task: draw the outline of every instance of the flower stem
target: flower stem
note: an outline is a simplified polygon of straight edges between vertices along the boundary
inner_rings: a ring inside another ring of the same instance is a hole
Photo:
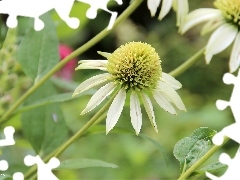
[[[182,174],[181,175],[178,180],[185,180],[187,178],[198,168],[205,162],[219,149],[230,139],[228,137],[224,137],[224,141],[223,141],[222,145],[218,146],[214,145],[205,155],[201,158],[192,166],[185,172]]]
[[[86,43],[77,49],[61,61],[55,66],[45,75],[36,83],[12,105],[0,119],[0,124],[1,124],[9,120],[9,118],[13,111],[21,104],[34,92],[47,80],[54,74],[63,67],[66,63],[75,58],[81,54],[86,51],[94,45],[105,37],[118,25],[127,18],[128,18],[131,13],[144,1],[142,0],[134,0],[128,7],[116,20],[111,30],[104,29],[98,34]]]
[[[181,65],[169,73],[171,76],[176,77],[180,75],[188,69],[199,60],[199,59],[204,52],[205,51],[205,47],[201,49],[187,60]]]
[[[110,106],[112,102],[118,91],[116,91],[111,97],[105,105],[89,120],[81,129],[68,140],[59,147],[59,148],[55,150],[44,158],[43,161],[45,162],[49,161],[52,157],[59,157],[67,148],[81,137],[92,125],[96,124],[96,122],[99,122],[105,118],[106,114],[107,113],[105,113]],[[36,172],[37,168],[36,167],[32,167],[25,175],[25,179],[28,179],[32,174]]]

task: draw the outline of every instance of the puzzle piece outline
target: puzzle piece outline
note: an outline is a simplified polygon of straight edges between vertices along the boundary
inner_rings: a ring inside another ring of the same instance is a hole
[[[219,132],[213,136],[212,140],[215,145],[219,146],[223,144],[225,135],[227,137],[228,137],[233,140],[239,144],[240,144],[240,136],[239,132],[240,126],[240,112],[238,109],[240,102],[240,69],[239,69],[237,77],[229,73],[225,73],[223,77],[223,80],[225,84],[234,84],[234,85],[230,99],[230,101],[228,102],[224,100],[220,100],[216,101],[216,105],[219,110],[223,110],[227,108],[228,106],[230,107],[234,117],[235,121],[236,122],[225,127]],[[235,177],[240,178],[240,172],[236,167],[240,167],[240,148],[239,148],[234,158],[232,160],[229,155],[225,153],[222,153],[219,158],[219,161],[224,164],[228,164],[228,168],[224,174],[220,177],[218,177],[208,172],[206,172],[206,176],[212,179],[213,180],[226,180],[230,179],[234,176]]]
[[[9,16],[7,19],[6,23],[9,28],[15,28],[18,24],[17,16],[20,16],[34,18],[34,28],[37,32],[44,28],[44,22],[40,18],[40,16],[53,9],[54,9],[62,20],[66,22],[67,25],[73,29],[76,29],[80,24],[80,20],[74,17],[69,16],[72,8],[74,4],[75,0],[67,0],[63,1],[51,0],[20,0],[22,1],[16,0],[2,0],[0,3],[0,14],[8,14]],[[111,11],[107,8],[107,5],[110,0],[97,0],[99,1],[91,0],[77,0],[75,1],[86,3],[90,5],[90,8],[87,10],[86,15],[90,20],[96,18],[98,9],[101,9],[111,14],[111,17],[107,29],[110,30],[113,26],[118,14],[117,12]],[[120,5],[122,4],[122,0],[114,0]]]

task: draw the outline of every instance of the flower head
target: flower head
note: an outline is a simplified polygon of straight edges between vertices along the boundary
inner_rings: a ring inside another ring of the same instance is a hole
[[[169,75],[163,72],[161,68],[160,59],[154,48],[145,43],[139,42],[131,42],[117,48],[112,54],[103,52],[98,52],[108,59],[106,60],[84,60],[80,61],[80,65],[75,69],[98,69],[109,72],[103,74],[97,75],[90,78],[79,85],[76,89],[73,95],[76,95],[93,87],[100,84],[104,84],[91,98],[86,107],[81,114],[87,113],[97,106],[108,96],[114,91],[118,91],[107,113],[106,126],[106,132],[108,133],[116,124],[122,112],[126,98],[127,93],[130,93],[130,110],[131,122],[137,134],[139,134],[142,123],[142,116],[140,104],[140,100],[141,100],[146,110],[148,116],[156,132],[158,132],[157,126],[155,121],[155,117],[152,104],[149,96],[152,96],[162,108],[172,114],[177,114],[173,106],[174,105],[181,110],[186,110],[184,105],[181,99],[175,90],[181,88],[181,83]]]
[[[234,41],[234,43],[230,58],[229,65],[230,72],[233,72],[237,70],[240,64],[240,34],[239,30],[240,26],[240,0],[215,0],[214,4],[217,9],[209,8],[204,8],[195,10],[190,13],[186,16],[185,20],[180,28],[180,33],[184,33],[191,28],[200,23],[206,22],[202,30],[201,34],[203,35],[209,32],[214,31],[209,40],[206,47],[205,58],[207,63],[210,63],[212,56],[224,50]]]
[[[72,80],[72,78],[76,64],[77,64],[77,59],[73,59],[69,61],[61,70],[56,73],[57,76],[63,79],[68,80]],[[62,44],[59,45],[59,50],[60,60],[64,59],[66,57],[73,52],[72,48],[66,45]]]
[[[161,20],[168,14],[172,6],[177,13],[177,26],[180,26],[183,21],[184,18],[187,14],[189,10],[188,1],[189,0],[163,0],[161,10],[158,19]],[[159,7],[161,0],[148,0],[147,4],[149,9],[151,13],[151,16],[155,16],[156,12],[157,12],[157,8]]]

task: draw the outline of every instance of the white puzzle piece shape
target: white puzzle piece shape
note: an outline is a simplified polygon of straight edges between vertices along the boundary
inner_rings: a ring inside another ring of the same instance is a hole
[[[239,169],[240,165],[240,150],[239,148],[234,158],[232,160],[229,155],[225,153],[222,153],[219,158],[219,161],[223,164],[224,164],[228,165],[228,169],[226,171],[222,176],[218,177],[215,176],[210,173],[206,172],[206,176],[213,180],[229,180],[234,178],[235,179],[240,179],[240,173]]]
[[[73,17],[68,17],[74,4],[74,0],[60,0],[62,1],[54,0],[2,0],[0,3],[0,14],[8,14],[9,16],[6,23],[9,28],[15,28],[18,24],[17,16],[21,16],[34,18],[34,28],[37,32],[44,28],[44,22],[40,18],[40,16],[53,9],[54,9],[62,20],[65,21],[68,26],[75,29],[80,25],[80,20]],[[107,30],[111,29],[117,17],[118,12],[110,11],[107,7],[107,3],[108,5],[109,0],[77,0],[77,1],[89,4],[91,6],[86,13],[86,16],[90,19],[96,18],[97,14],[97,10],[100,9],[105,11],[111,14],[110,21]],[[122,0],[114,0],[120,5],[122,4]]]
[[[0,163],[0,171],[6,171],[8,168],[8,162],[5,160],[1,160]]]
[[[51,158],[47,164],[46,165],[38,155],[34,157],[35,156],[27,155],[24,159],[24,161],[25,165],[30,166],[37,164],[38,168],[38,173],[37,171],[38,176],[38,180],[45,180],[49,179],[54,180],[58,180],[58,178],[52,173],[52,169],[56,168],[60,165],[60,161],[56,158],[55,157]]]
[[[0,146],[7,146],[14,145],[15,143],[15,141],[13,137],[15,130],[12,126],[8,126],[4,128],[4,131],[5,139],[1,139],[0,142]]]

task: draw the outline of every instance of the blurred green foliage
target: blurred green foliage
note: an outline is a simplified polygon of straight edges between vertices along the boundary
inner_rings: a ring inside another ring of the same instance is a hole
[[[173,116],[162,110],[155,102],[154,107],[159,133],[155,133],[150,123],[146,114],[143,109],[143,125],[140,132],[156,140],[165,148],[169,161],[167,166],[162,155],[153,144],[134,133],[130,134],[118,133],[111,132],[107,135],[104,133],[97,133],[82,138],[77,141],[60,156],[60,160],[83,158],[97,159],[118,165],[119,169],[93,167],[95,168],[85,168],[77,170],[70,170],[54,171],[60,179],[171,179],[177,179],[179,176],[179,164],[173,155],[173,149],[175,144],[181,139],[191,135],[194,130],[200,127],[207,127],[219,131],[224,127],[234,122],[233,117],[229,108],[223,111],[219,111],[215,105],[216,100],[221,99],[229,100],[233,86],[225,85],[222,81],[223,74],[228,71],[228,61],[230,52],[230,48],[212,58],[210,65],[206,64],[203,56],[198,63],[177,78],[183,84],[183,88],[178,91],[185,104],[187,109],[187,113],[179,112],[178,116]],[[209,35],[202,37],[199,34],[201,26],[194,28],[182,36],[178,32],[176,25],[176,18],[173,9],[161,22],[155,17],[152,18],[145,2],[131,15],[131,17],[116,28],[110,35],[90,49],[78,58],[79,60],[88,59],[103,59],[96,51],[113,52],[118,46],[130,41],[141,41],[146,42],[152,45],[160,55],[162,62],[162,67],[164,72],[169,72],[177,67],[190,57],[207,43]],[[79,29],[73,30],[68,28],[59,21],[55,14],[52,15],[56,25],[59,41],[68,45],[74,48],[78,48],[106,27],[109,21],[110,15],[104,11],[99,12],[97,18],[93,20],[86,19],[85,14],[87,7],[76,5],[73,10],[72,15],[78,14],[81,22]],[[2,148],[2,158],[8,159],[11,169],[7,172],[12,173],[16,171],[26,171],[27,167],[23,165],[23,157],[27,154],[34,154],[29,142],[25,139],[19,123],[19,116],[16,116],[5,125],[11,125],[16,128],[15,139],[17,143],[15,146]],[[91,95],[87,95],[70,101],[60,103],[62,114],[69,130],[68,136],[72,135],[80,129],[97,111],[100,107],[89,113],[83,116],[79,116],[80,112],[84,109]],[[96,70],[84,70],[75,72],[73,86],[100,72]],[[116,126],[131,129],[129,106],[125,106],[122,114]],[[206,1],[196,0],[190,2],[190,10],[205,7],[212,7],[212,1]],[[118,11],[120,14],[130,3],[124,0],[123,6],[118,6],[115,2],[109,9]],[[230,141],[221,151],[228,149],[229,154],[233,153],[237,145]],[[214,156],[208,163],[217,161],[220,152],[217,152]],[[56,85],[58,92],[73,92],[65,88],[63,89]],[[22,32],[24,35],[24,23],[22,23],[19,38]],[[104,121],[100,124],[105,125]]]

